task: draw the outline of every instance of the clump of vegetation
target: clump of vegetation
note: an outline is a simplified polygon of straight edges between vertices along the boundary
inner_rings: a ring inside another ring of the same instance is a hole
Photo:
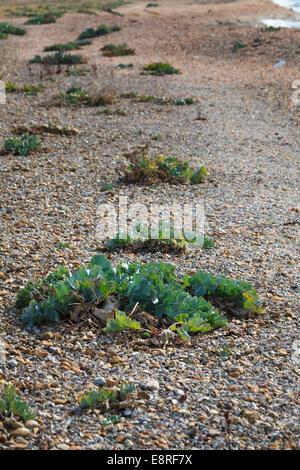
[[[238,51],[238,50],[246,47],[247,45],[243,43],[244,42],[238,40],[238,41],[235,42],[233,46],[233,51],[234,53]]]
[[[84,57],[80,55],[76,55],[66,54],[63,52],[57,52],[56,54],[43,56],[37,55],[32,59],[31,58],[30,63],[48,64],[51,65],[71,65],[78,64],[87,63],[87,59]]]
[[[12,152],[14,155],[25,156],[31,152],[37,150],[41,149],[41,144],[35,135],[24,134],[19,138],[10,138],[5,141],[4,146],[5,152]]]
[[[59,126],[50,122],[46,124],[36,125],[34,125],[30,127],[26,126],[19,126],[13,129],[16,134],[25,134],[23,133],[32,134],[37,134],[46,133],[59,135],[64,136],[69,136],[78,135],[79,132],[78,129],[66,126]]]
[[[202,237],[199,233],[198,235],[186,233],[182,234],[182,231],[178,231],[171,224],[164,222],[159,222],[158,226],[156,230],[149,226],[144,226],[139,223],[135,226],[133,230],[128,230],[126,234],[117,234],[107,242],[105,247],[107,251],[113,251],[122,249],[136,252],[139,251],[144,251],[157,252],[155,251],[181,253],[191,246],[198,246],[207,249],[214,249],[214,241],[207,237]]]
[[[7,39],[7,38],[9,34],[18,35],[24,35],[28,32],[26,30],[6,23],[0,23],[0,39]]]
[[[177,333],[184,339],[189,339],[189,333],[204,333],[227,324],[226,318],[206,299],[223,299],[234,305],[241,306],[249,312],[257,313],[261,311],[255,288],[249,284],[221,277],[217,278],[208,273],[201,271],[191,277],[185,276],[180,282],[175,275],[175,266],[161,262],[125,264],[124,262],[113,268],[108,260],[103,255],[96,255],[90,262],[87,268],[82,266],[71,274],[63,267],[42,281],[42,285],[30,283],[18,293],[17,306],[22,308],[22,322],[26,325],[42,324],[69,318],[73,321],[94,321],[106,322],[105,333],[133,330],[148,336],[160,334],[158,329],[140,329],[139,318],[144,313],[158,321],[163,318],[168,319],[170,326],[169,330]]]
[[[263,42],[263,39],[259,36],[258,36],[252,41],[255,43],[259,43]]]
[[[20,87],[16,85],[12,82],[9,82],[5,84],[5,86],[6,92],[11,93],[17,93],[24,92],[27,94],[32,95],[36,95],[37,93],[42,91],[43,87],[41,84],[36,85],[32,85],[24,84],[24,85]]]
[[[122,69],[133,68],[134,66],[134,64],[132,63],[128,63],[130,64],[119,64],[118,67],[119,68],[122,70]]]
[[[101,52],[102,51],[104,56],[108,57],[123,56],[131,55],[135,55],[135,51],[129,47],[126,43],[120,44],[112,44],[110,43],[101,48]]]
[[[143,67],[143,74],[158,75],[174,74],[178,74],[179,70],[174,68],[174,67],[167,63],[158,62],[156,63],[149,64]]]
[[[96,29],[92,28],[88,28],[81,33],[78,37],[78,40],[84,40],[106,35],[115,32],[119,31],[122,29],[117,25],[110,27],[105,26],[107,25],[101,24]]]
[[[68,102],[68,103],[77,105],[85,102],[86,103],[88,99],[88,95],[85,90],[81,89],[82,88],[71,87],[71,88],[66,91],[66,92],[61,94],[62,101],[63,100]]]
[[[18,309],[22,309],[28,306],[31,300],[41,301],[47,299],[50,294],[53,290],[56,283],[66,278],[70,275],[69,271],[66,267],[62,266],[58,268],[51,274],[34,283],[32,282],[28,282],[25,287],[21,290],[19,292],[16,299],[15,306]]]
[[[135,390],[134,384],[122,383],[119,389],[115,389],[103,388],[98,391],[89,391],[79,398],[79,403],[81,408],[85,409],[90,408],[101,408],[105,410],[112,408],[116,408],[121,409],[128,406],[128,400],[133,397]]]
[[[130,165],[126,168],[124,180],[129,183],[138,182],[147,182],[152,183],[159,180],[163,181],[167,181],[174,184],[185,184],[190,183],[194,184],[203,182],[207,174],[206,168],[202,166],[197,170],[195,171],[191,169],[188,162],[182,162],[176,157],[164,157],[163,155],[159,155],[153,158],[147,156],[149,149],[149,143],[143,147],[139,147],[134,151],[123,156],[130,160]]]
[[[47,11],[49,12],[41,13],[37,14],[31,17],[25,24],[26,25],[38,25],[56,23],[56,20],[61,17],[63,13],[59,11]]]
[[[55,44],[51,46],[48,46],[44,48],[44,52],[50,52],[55,51],[62,52],[80,49],[84,46],[90,45],[93,43],[89,40],[79,40],[79,41],[64,43],[66,44]]]
[[[0,395],[0,418],[10,417],[14,416],[23,419],[24,421],[33,419],[34,416],[29,407],[29,405],[18,396],[15,387],[11,384],[7,384],[4,388],[3,392]]]
[[[108,90],[104,88],[101,90],[96,92],[90,93],[81,88],[72,87],[57,97],[54,103],[58,105],[62,102],[68,102],[69,104],[76,105],[84,104],[90,106],[103,106],[110,105],[115,103],[115,99],[114,95],[111,90]]]
[[[112,251],[120,249],[124,249],[134,251],[148,251],[153,252],[157,251],[168,252],[183,252],[186,248],[186,241],[182,234],[177,235],[175,232],[174,227],[169,224],[164,224],[160,221],[158,228],[158,232],[155,238],[152,238],[151,227],[142,226],[141,224],[137,224],[132,231],[127,231],[126,236],[118,234],[106,242],[106,248],[108,251]]]
[[[268,26],[268,27],[263,28],[263,31],[267,32],[271,32],[278,31],[282,29],[281,27]]]
[[[150,102],[161,105],[189,105],[194,104],[194,99],[192,98],[175,98],[177,99],[171,98],[158,98],[151,95],[147,95],[139,96],[134,92],[129,92],[127,93],[122,93],[119,97],[126,98],[131,98],[135,100],[137,102]]]
[[[146,8],[150,8],[159,7],[159,4],[155,3],[148,3],[146,6]]]

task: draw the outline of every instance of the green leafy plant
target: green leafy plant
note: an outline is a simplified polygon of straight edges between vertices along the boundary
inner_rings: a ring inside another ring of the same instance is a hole
[[[15,387],[11,384],[7,384],[4,389],[0,396],[0,416],[4,417],[8,417],[15,416],[20,418],[24,420],[29,420],[35,418],[29,407],[27,403],[20,398],[17,394]]]
[[[22,322],[26,325],[41,324],[67,318],[88,318],[96,313],[105,314],[105,333],[133,331],[152,336],[158,332],[154,329],[143,329],[139,315],[145,312],[159,320],[167,317],[171,324],[169,330],[173,335],[175,330],[183,339],[189,339],[190,335],[198,333],[203,334],[227,324],[227,319],[207,300],[224,299],[235,305],[256,313],[261,312],[256,291],[250,284],[229,279],[223,276],[216,278],[210,274],[201,271],[189,277],[185,275],[181,281],[176,278],[174,266],[168,263],[154,262],[144,264],[136,263],[131,264],[121,263],[114,268],[104,256],[98,254],[90,262],[87,268],[82,266],[71,274],[64,267],[36,283],[29,283],[18,293],[16,306],[22,309]],[[99,401],[97,395],[95,402]]]
[[[20,35],[22,36],[26,34],[27,32],[26,30],[6,23],[0,23],[0,39],[7,39],[8,35],[11,34],[16,35]]]
[[[245,44],[241,41],[236,41],[233,46],[233,51],[234,53],[238,51],[238,50],[246,47],[247,45]]]
[[[56,54],[43,56],[37,55],[32,59],[31,58],[30,63],[48,64],[51,65],[69,65],[86,63],[87,61],[88,60],[80,55],[65,54],[64,52],[57,52]]]
[[[158,62],[156,63],[149,64],[143,67],[143,74],[159,75],[174,74],[178,74],[179,70],[174,68],[174,67],[167,63]]]
[[[86,39],[87,40],[79,40],[74,42],[70,42],[63,44],[55,44],[51,46],[48,46],[44,48],[44,52],[49,52],[56,51],[61,52],[75,50],[80,49],[84,46],[91,45],[92,43],[91,41]]]
[[[128,398],[133,396],[135,389],[134,384],[122,383],[120,388],[115,390],[111,389],[103,388],[99,391],[89,391],[79,398],[80,407],[84,409],[89,408],[94,408],[103,407],[103,406],[107,409],[114,406],[122,407],[123,403]]]
[[[247,283],[226,278],[224,275],[216,278],[211,274],[200,271],[196,274],[192,275],[189,279],[189,284],[191,287],[193,294],[197,296],[211,296],[225,300],[226,300],[247,310],[257,313],[261,313],[260,303],[258,299],[256,291],[252,285]]]
[[[41,148],[41,144],[38,140],[36,136],[27,134],[23,134],[20,138],[11,138],[6,140],[4,144],[4,148],[6,152],[11,152],[16,155],[24,156],[33,151]]]
[[[159,7],[159,4],[155,3],[148,3],[146,6],[146,8],[150,8]]]
[[[117,25],[110,27],[105,26],[107,25],[101,24],[96,29],[92,28],[88,28],[81,33],[78,37],[78,40],[90,39],[93,38],[106,35],[115,32],[119,31],[122,29]]]
[[[38,25],[56,23],[56,20],[61,17],[63,13],[59,11],[48,11],[50,12],[41,13],[37,14],[28,20],[25,24],[26,25]]]
[[[71,88],[66,91],[66,92],[61,94],[61,98],[65,101],[70,102],[68,103],[73,104],[77,105],[84,102],[87,102],[88,96],[87,92],[81,88],[71,87]]]
[[[110,43],[101,48],[101,52],[102,51],[104,56],[108,57],[123,56],[131,55],[135,55],[135,51],[129,47],[126,43],[120,44],[114,44]]]
[[[117,331],[135,330],[139,330],[141,329],[141,325],[138,321],[134,321],[123,312],[116,312],[115,317],[116,318],[112,320],[108,320],[107,325],[104,329],[105,333],[109,333]]]
[[[263,31],[267,32],[271,32],[278,31],[282,29],[281,27],[268,26],[268,27],[263,28]]]
[[[123,69],[133,68],[134,66],[134,64],[132,63],[128,63],[130,64],[120,64],[119,63],[118,68]]]
[[[137,102],[150,102],[161,105],[189,105],[194,104],[194,99],[192,98],[175,98],[177,99],[169,98],[158,98],[151,95],[138,96],[135,92],[130,92],[126,93],[123,93],[119,96],[122,98],[131,98],[135,100]]]
[[[5,84],[6,91],[9,93],[17,93],[24,92],[29,95],[36,95],[37,93],[42,91],[43,87],[41,84],[37,85],[32,85],[24,84],[24,85],[20,87],[16,85],[12,82],[9,82]]]
[[[123,156],[129,159],[130,164],[125,171],[125,181],[130,183],[135,182],[153,182],[159,180],[165,180],[174,183],[181,183],[185,184],[190,183],[194,184],[201,183],[207,175],[207,171],[205,167],[201,167],[195,171],[191,169],[188,162],[183,162],[176,157],[164,157],[163,155],[159,155],[153,158],[148,157],[149,143],[143,147],[139,147],[134,151]]]

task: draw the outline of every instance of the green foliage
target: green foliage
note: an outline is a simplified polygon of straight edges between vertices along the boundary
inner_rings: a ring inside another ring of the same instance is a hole
[[[81,33],[78,37],[78,40],[90,39],[93,38],[106,35],[115,32],[119,31],[122,29],[117,25],[110,27],[105,26],[107,25],[101,24],[96,29],[92,28],[88,28]]]
[[[118,423],[122,421],[122,417],[118,415],[112,415],[107,418],[104,419],[101,423],[102,427],[103,426],[113,425]]]
[[[154,262],[143,264],[136,263],[129,265],[122,263],[113,268],[108,260],[102,255],[96,255],[90,262],[87,268],[82,266],[71,274],[65,268],[61,268],[46,278],[34,284],[29,283],[19,293],[17,297],[16,306],[22,309],[22,323],[30,325],[52,322],[69,316],[78,307],[87,313],[102,305],[109,295],[114,297],[118,303],[119,311],[115,313],[115,318],[108,320],[104,331],[107,333],[130,330],[143,331],[139,322],[134,319],[134,313],[137,306],[140,312],[146,312],[158,318],[167,317],[174,322],[171,329],[175,331],[184,339],[189,339],[190,335],[198,333],[203,334],[227,324],[227,320],[204,297],[224,299],[253,312],[260,312],[259,303],[255,289],[249,284],[228,279],[223,276],[216,278],[210,274],[201,271],[190,277],[184,276],[181,282],[176,278],[174,265],[158,262]],[[93,402],[93,395],[85,400],[92,403],[99,401],[97,396]]]
[[[203,242],[203,248],[206,249],[213,249],[215,248],[214,241],[211,239],[207,237],[204,237]]]
[[[156,230],[151,233],[151,226],[142,226],[140,223],[135,226],[133,230],[127,231],[126,235],[118,233],[115,237],[109,240],[106,245],[106,249],[109,251],[113,251],[120,248],[131,248],[133,249],[138,248],[152,251],[156,249],[164,251],[165,244],[169,246],[171,251],[183,251],[186,247],[186,240],[181,233],[177,234],[173,226],[168,223],[162,222],[160,221]]]
[[[179,70],[174,68],[174,67],[167,63],[158,62],[156,63],[149,64],[143,67],[143,74],[159,75],[174,74],[178,74]]]
[[[159,155],[153,158],[147,157],[148,151],[148,144],[144,147],[139,147],[131,153],[124,156],[130,160],[130,165],[126,168],[125,175],[125,181],[130,182],[153,182],[157,180],[168,181],[172,183],[181,183],[186,184],[190,183],[194,184],[201,183],[207,175],[206,168],[202,166],[196,171],[191,169],[188,162],[183,162],[176,157],[164,157],[163,155]]]
[[[41,84],[34,86],[36,85],[32,85],[24,84],[24,85],[20,87],[16,85],[12,82],[9,82],[5,84],[6,91],[9,93],[14,93],[24,92],[29,95],[35,95],[39,92],[42,91],[43,86]]]
[[[114,390],[103,388],[99,391],[89,391],[79,398],[80,407],[84,409],[89,408],[96,408],[105,405],[108,407],[113,404],[122,402],[129,396],[134,394],[135,388],[134,384],[123,383],[118,390]]]
[[[260,304],[256,291],[252,285],[247,283],[226,278],[224,275],[216,278],[211,274],[200,271],[196,274],[192,275],[189,279],[189,283],[195,296],[211,296],[226,300],[247,310],[257,313],[261,312]]]
[[[15,308],[22,309],[28,306],[31,300],[34,300],[38,302],[42,300],[46,300],[50,294],[53,290],[55,285],[58,281],[63,280],[69,276],[69,271],[65,266],[60,266],[52,273],[38,281],[34,283],[31,282],[27,283],[25,287],[18,292],[15,304]]]
[[[248,45],[245,44],[241,41],[236,41],[233,46],[233,51],[234,53],[238,51],[239,49],[244,48]]]
[[[135,55],[135,51],[129,47],[126,43],[120,44],[114,44],[110,43],[101,48],[101,52],[102,51],[104,56],[108,57],[123,56],[131,55]]]
[[[132,63],[128,63],[130,64],[120,64],[119,63],[118,68],[122,69],[133,68],[134,66],[134,64]]]
[[[43,56],[37,55],[32,59],[31,58],[30,63],[48,64],[51,65],[68,65],[85,63],[87,62],[86,58],[85,58],[80,55],[76,55],[66,54],[63,52],[57,52],[56,54]]]
[[[29,420],[35,418],[29,407],[27,403],[22,400],[17,394],[15,387],[11,384],[7,384],[4,388],[3,392],[0,396],[0,416],[7,417],[14,416],[22,418],[24,420]]]
[[[51,46],[48,46],[44,48],[44,52],[49,52],[56,51],[61,52],[74,50],[81,49],[81,47],[93,44],[90,42],[92,41],[85,39],[87,40],[79,40],[74,42],[70,42],[63,44],[55,44]]]
[[[149,3],[146,5],[146,9],[147,8],[159,7],[159,4],[155,3]]]
[[[103,256],[96,256],[91,261],[87,269],[83,265],[69,276],[63,267],[62,279],[53,279],[48,291],[48,296],[43,296],[43,300],[39,301],[39,297],[34,297],[27,307],[23,309],[22,318],[22,322],[29,325],[56,322],[61,317],[63,318],[71,312],[75,305],[82,305],[97,304],[103,302],[108,295],[115,290],[115,284],[113,281],[114,273],[111,269],[110,264]]]
[[[10,138],[5,141],[4,146],[6,152],[11,152],[15,155],[25,156],[32,151],[37,150],[41,148],[41,144],[38,140],[36,136],[27,134],[23,134],[20,138]]]
[[[40,25],[45,24],[56,23],[56,20],[61,17],[64,13],[57,11],[48,11],[50,12],[41,13],[37,14],[28,20],[25,24],[28,25]]]
[[[278,31],[282,29],[281,27],[268,26],[268,27],[263,28],[263,31],[267,32],[271,32]]]
[[[87,101],[88,97],[88,95],[86,91],[80,88],[71,87],[71,88],[66,91],[66,92],[61,94],[61,98],[66,101],[72,104],[78,105],[79,104]]]
[[[18,35],[24,35],[28,32],[26,30],[21,28],[10,25],[6,23],[0,23],[0,39],[7,39],[7,38],[9,34]]]
[[[134,98],[136,102],[150,102],[161,105],[189,105],[194,104],[194,102],[193,98],[175,98],[177,99],[169,98],[158,98],[151,95],[147,95],[139,96],[134,92],[131,92],[127,93],[122,93],[119,97],[126,98]]]
[[[254,42],[255,43],[259,43],[263,42],[263,39],[258,36],[254,39],[253,43]]]
[[[118,331],[135,330],[140,330],[141,328],[141,324],[137,321],[135,321],[130,318],[123,312],[116,312],[115,317],[115,319],[107,321],[107,324],[103,331],[107,332],[105,333],[110,333]]]

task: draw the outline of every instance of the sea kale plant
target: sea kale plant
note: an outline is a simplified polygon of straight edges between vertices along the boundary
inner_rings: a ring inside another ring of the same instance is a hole
[[[139,222],[132,230],[128,230],[126,234],[117,234],[106,243],[106,251],[112,251],[119,250],[144,251],[157,252],[155,251],[180,253],[185,251],[190,246],[195,246],[202,237],[188,234],[176,233],[176,229],[171,224],[160,221],[156,230],[151,230],[151,226],[141,225]],[[213,249],[214,245],[213,241],[207,237],[203,237],[202,247],[205,249]]]
[[[25,156],[31,152],[37,150],[41,149],[41,144],[35,135],[23,134],[20,138],[16,138],[16,137],[5,140],[4,147],[6,153],[12,152],[15,155]]]
[[[77,319],[90,317],[94,319],[107,312],[105,333],[132,330],[151,336],[156,331],[143,329],[134,315],[145,312],[159,319],[167,318],[170,323],[170,330],[174,330],[184,339],[189,339],[190,333],[206,333],[214,329],[226,325],[227,321],[207,299],[221,298],[250,312],[259,313],[260,309],[256,291],[250,284],[229,279],[224,277],[216,278],[211,274],[200,271],[191,277],[185,276],[180,280],[176,277],[174,265],[158,262],[126,264],[122,263],[115,267],[102,255],[97,255],[92,259],[87,267],[83,266],[71,273],[65,268],[61,268],[37,283],[29,283],[17,295],[16,307],[22,310],[22,322],[26,325],[42,324],[70,318]],[[106,305],[110,305],[108,313]]]
[[[159,75],[175,74],[179,74],[179,70],[174,68],[174,67],[167,63],[158,62],[156,63],[152,63],[147,65],[143,67],[143,71],[142,74]]]
[[[7,384],[4,388],[3,392],[0,395],[0,418],[12,417],[12,416],[20,418],[24,420],[29,420],[35,418],[29,407],[27,403],[20,398],[17,394],[15,387],[11,384]]]
[[[166,157],[160,154],[153,158],[147,156],[149,149],[149,143],[143,147],[139,147],[134,151],[123,156],[130,161],[130,165],[125,170],[124,180],[129,183],[140,182],[146,182],[151,183],[159,181],[157,180],[166,181],[175,184],[195,184],[203,182],[207,174],[206,168],[202,166],[197,170],[191,169],[188,162],[184,162],[175,157]]]
[[[28,32],[26,30],[6,23],[0,23],[0,39],[7,39],[7,38],[9,34],[18,35],[24,35]]]
[[[119,31],[122,29],[117,25],[110,27],[105,26],[107,25],[101,24],[96,29],[92,28],[88,28],[81,33],[78,37],[78,41],[97,37],[106,35],[115,32]]]
[[[103,51],[103,56],[110,57],[122,56],[135,55],[135,51],[129,47],[126,43],[120,44],[114,44],[110,43],[101,48],[102,53]]]

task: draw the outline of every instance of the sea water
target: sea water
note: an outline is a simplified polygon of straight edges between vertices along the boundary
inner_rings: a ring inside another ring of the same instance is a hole
[[[300,28],[300,19],[299,21],[295,21],[280,19],[266,19],[262,22],[267,26],[279,27],[286,28]],[[274,3],[282,7],[285,7],[291,9],[300,14],[300,0],[273,0],[273,4]]]

